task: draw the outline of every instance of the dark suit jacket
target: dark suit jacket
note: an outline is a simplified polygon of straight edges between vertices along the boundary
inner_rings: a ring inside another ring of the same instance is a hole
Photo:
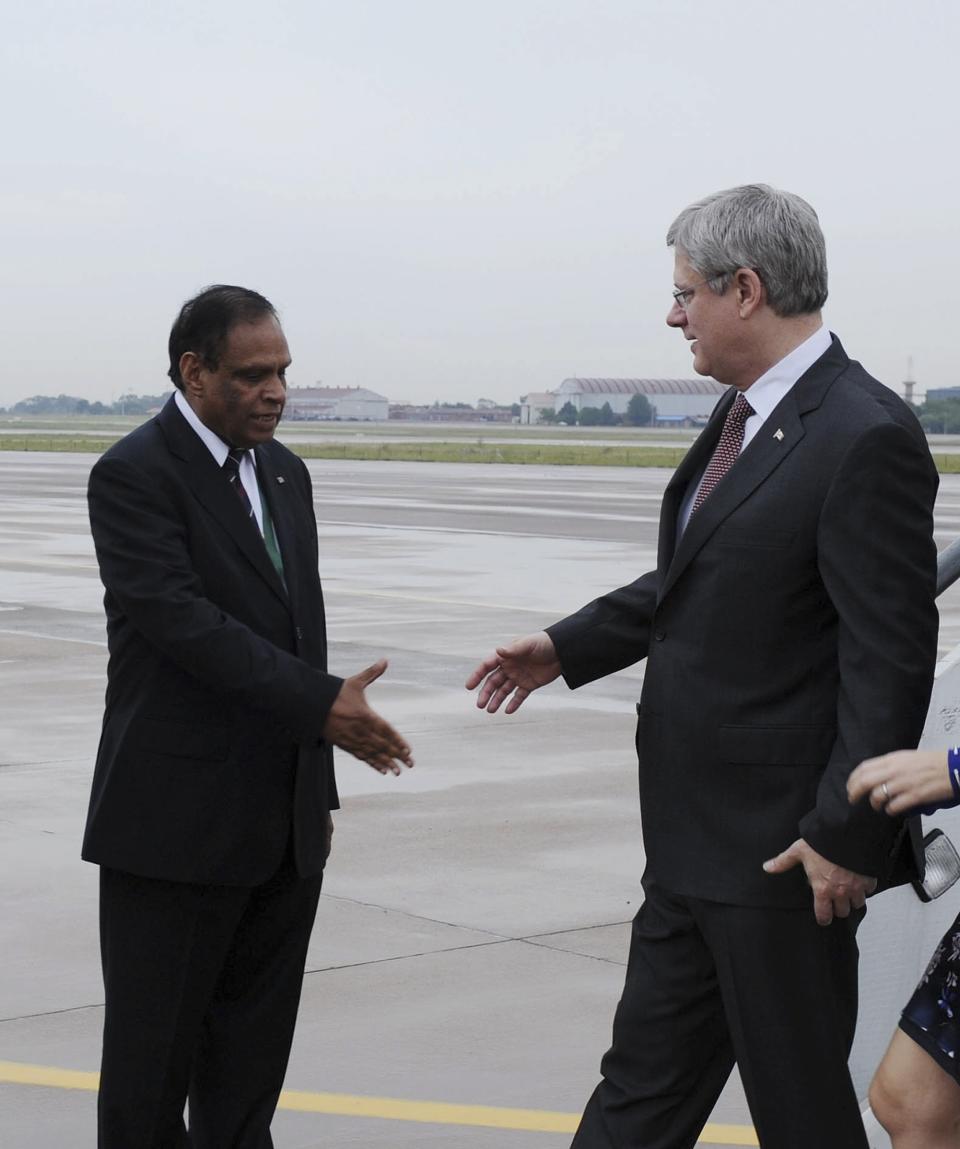
[[[678,513],[685,493],[709,461],[734,394],[727,394],[666,488],[661,514],[658,568],[549,628],[570,687],[578,686],[647,657],[638,728],[641,809],[648,871],[664,888],[682,894],[742,905],[807,905],[810,897],[800,868],[780,877],[766,876],[760,865],[802,836],[827,859],[858,872],[889,880],[897,861],[916,869],[916,828],[846,801],[845,782],[850,770],[864,758],[917,744],[928,704],[938,639],[932,513],[938,479],[922,430],[907,405],[848,358],[837,340],[788,393],[677,540]]]
[[[92,468],[88,493],[91,524],[105,593],[109,654],[106,706],[83,847],[84,859],[142,876],[188,882],[251,885],[265,881],[279,866],[293,829],[296,864],[302,875],[319,873],[324,863],[326,813],[338,805],[330,749],[322,741],[322,728],[342,680],[327,673],[324,611],[318,569],[317,536],[309,476],[303,462],[275,441],[256,447],[258,480],[273,519],[284,563],[285,589],[271,563],[264,542],[208,450],[170,399],[160,414],[113,446]]]

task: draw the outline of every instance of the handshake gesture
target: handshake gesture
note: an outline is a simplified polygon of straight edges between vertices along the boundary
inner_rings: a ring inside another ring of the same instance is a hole
[[[506,700],[505,714],[513,714],[534,690],[555,680],[561,673],[561,665],[554,645],[547,632],[541,631],[516,640],[508,645],[497,648],[495,653],[479,664],[468,678],[465,685],[469,691],[481,686],[477,699],[477,707],[495,714]]]
[[[325,740],[365,762],[382,774],[400,775],[403,766],[412,767],[414,763],[409,745],[393,727],[370,707],[365,696],[366,689],[384,673],[389,664],[383,659],[345,680],[328,716],[323,733]],[[468,678],[466,686],[469,691],[481,686],[477,699],[477,707],[495,714],[506,701],[505,713],[513,714],[534,690],[555,680],[562,671],[553,642],[543,630],[497,648],[495,653],[479,664]]]
[[[402,766],[412,767],[414,763],[409,745],[391,725],[374,711],[366,701],[365,690],[384,673],[388,665],[386,658],[345,679],[329,713],[323,731],[324,740],[365,762],[382,774],[400,775]]]

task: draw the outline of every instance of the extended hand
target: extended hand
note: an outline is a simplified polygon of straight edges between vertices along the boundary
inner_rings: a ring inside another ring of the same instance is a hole
[[[498,647],[495,654],[482,661],[465,682],[466,688],[471,691],[483,682],[476,702],[479,708],[495,713],[509,696],[504,713],[511,714],[516,711],[532,691],[555,680],[561,673],[561,665],[552,641],[547,633],[542,631],[517,640],[504,647]]]
[[[849,916],[851,908],[862,908],[867,896],[877,888],[876,878],[861,875],[834,864],[815,851],[803,838],[796,840],[789,848],[774,858],[764,862],[763,867],[766,872],[774,874],[784,873],[802,863],[814,897],[814,910],[817,923],[823,926],[829,925],[835,916],[844,918]]]
[[[945,750],[928,751],[899,751],[863,761],[850,775],[847,782],[848,799],[854,804],[868,794],[871,806],[876,810],[883,810],[890,815],[896,815],[920,806],[932,805],[950,800],[953,796],[947,764],[947,755]]]
[[[393,727],[370,708],[365,697],[365,689],[387,670],[387,660],[380,661],[345,680],[329,712],[323,731],[324,739],[370,765],[382,774],[391,773],[398,776],[401,772],[401,763],[411,768],[414,764],[409,746]]]

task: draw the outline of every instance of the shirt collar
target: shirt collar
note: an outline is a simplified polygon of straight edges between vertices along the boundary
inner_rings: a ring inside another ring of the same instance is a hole
[[[770,368],[748,388],[744,394],[754,412],[764,421],[805,372],[827,351],[833,339],[826,326],[821,326],[817,331]]]
[[[204,424],[186,399],[182,391],[178,388],[174,393],[174,400],[179,410],[190,426],[207,447],[219,467],[222,467],[229,453],[230,447],[214,432]],[[249,449],[244,457],[248,459],[255,465],[256,461],[255,451]]]

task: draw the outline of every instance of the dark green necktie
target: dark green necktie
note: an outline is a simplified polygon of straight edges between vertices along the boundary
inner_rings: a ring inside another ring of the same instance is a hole
[[[266,548],[273,565],[286,590],[283,562],[272,518],[267,501],[261,489],[261,504],[263,520],[263,537]]]
[[[239,469],[247,450],[239,448],[231,448],[222,468],[248,516],[255,519],[254,511],[251,502],[240,478]],[[261,491],[261,507],[263,523],[262,537],[269,556],[278,576],[286,589],[282,558],[268,504]]]

